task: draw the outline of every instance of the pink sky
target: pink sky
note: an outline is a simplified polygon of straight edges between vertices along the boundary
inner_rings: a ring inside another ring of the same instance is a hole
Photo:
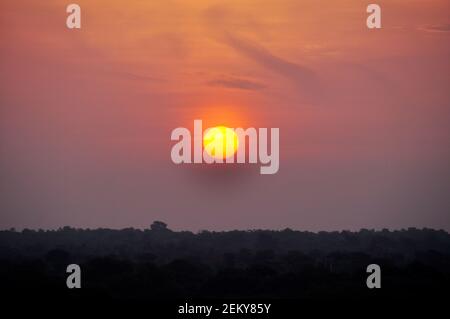
[[[433,0],[409,1],[404,0],[376,1],[382,8],[382,30],[368,30],[365,24],[367,2],[354,0],[340,1],[295,0],[165,1],[77,1],[82,11],[82,30],[66,29],[65,1],[3,0],[0,8],[0,228],[52,228],[68,225],[78,227],[147,227],[155,218],[167,222],[172,229],[202,229],[291,228],[313,230],[330,230],[372,228],[428,227],[450,229],[450,94],[448,90],[450,74],[450,1]],[[223,124],[233,127],[280,127],[280,170],[275,176],[259,175],[259,166],[221,169],[174,165],[170,159],[170,130],[180,126],[192,128],[193,119],[202,119],[210,125]]]

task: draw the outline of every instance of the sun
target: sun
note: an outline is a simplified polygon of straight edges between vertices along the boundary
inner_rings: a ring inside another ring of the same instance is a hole
[[[217,159],[225,159],[234,156],[238,148],[238,137],[234,130],[225,126],[218,126],[207,129],[203,137],[203,146],[207,154],[211,157]]]

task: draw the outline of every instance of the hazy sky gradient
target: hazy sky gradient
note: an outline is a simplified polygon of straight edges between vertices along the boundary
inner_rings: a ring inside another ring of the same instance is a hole
[[[203,229],[290,228],[312,230],[332,230],[370,228],[428,227],[450,229],[450,19],[450,0],[403,0],[375,1],[382,6],[382,30],[370,30],[365,26],[367,2],[357,0],[337,1],[298,0],[166,1],[76,1],[82,8],[82,30],[67,30],[65,1],[3,0],[0,7],[0,228],[54,228],[66,225],[77,227],[147,227],[154,220],[164,220],[173,229]],[[170,130],[180,126],[192,128],[194,119],[203,119],[205,126],[223,124],[232,127],[279,127],[281,139],[280,171],[274,175],[259,175],[259,166],[228,167],[178,166],[170,161]]]

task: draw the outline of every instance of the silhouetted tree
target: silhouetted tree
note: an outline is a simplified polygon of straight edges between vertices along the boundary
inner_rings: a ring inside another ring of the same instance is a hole
[[[170,230],[167,228],[167,224],[161,221],[154,221],[150,227],[151,230],[154,231],[165,231]]]
[[[58,230],[36,231],[28,229],[20,232],[14,230],[0,231],[0,280],[3,289],[11,296],[22,296],[27,292],[33,297],[52,298],[69,294],[76,297],[131,298],[240,297],[295,298],[372,298],[374,294],[365,287],[366,268],[369,263],[381,264],[383,272],[383,288],[377,295],[391,297],[421,296],[426,297],[445,295],[450,283],[450,235],[443,230],[419,229],[414,228],[398,231],[377,231],[364,229],[358,232],[304,232],[287,229],[282,231],[257,230],[220,232],[206,231],[199,233],[170,231],[163,221],[155,221],[148,230],[129,228],[119,230],[105,229],[87,230],[65,227]],[[65,285],[65,267],[70,263],[78,263],[82,267],[83,289],[69,292]]]

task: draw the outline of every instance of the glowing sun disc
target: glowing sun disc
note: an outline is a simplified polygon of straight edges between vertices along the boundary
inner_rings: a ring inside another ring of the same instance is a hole
[[[230,128],[223,126],[217,126],[206,130],[203,139],[203,146],[206,152],[210,157],[219,159],[223,159],[234,156],[238,148],[238,137],[234,130]]]

